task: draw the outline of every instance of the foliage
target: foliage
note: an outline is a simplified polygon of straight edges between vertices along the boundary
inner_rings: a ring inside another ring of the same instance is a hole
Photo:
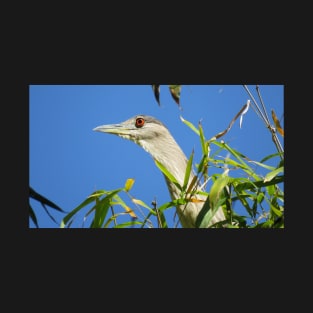
[[[280,135],[284,137],[284,132],[273,110],[271,113],[275,128],[270,123],[259,92],[259,98],[262,105],[262,110],[244,84],[244,86],[251,98],[252,102],[248,101],[232,120],[226,129],[207,141],[201,123],[197,127],[181,117],[182,122],[198,135],[202,149],[202,157],[196,165],[196,175],[194,180],[188,185],[189,178],[194,160],[194,152],[190,156],[186,170],[184,182],[181,187],[173,175],[161,164],[156,161],[156,164],[166,177],[178,187],[181,192],[180,198],[157,206],[155,201],[149,206],[141,200],[133,197],[130,193],[134,183],[134,179],[128,179],[122,188],[111,190],[99,190],[91,194],[79,205],[62,219],[60,228],[70,227],[80,211],[87,210],[84,216],[83,223],[88,220],[90,228],[127,228],[131,227],[150,228],[156,227],[163,228],[168,227],[164,212],[178,205],[182,205],[192,201],[197,203],[197,194],[205,195],[207,199],[204,203],[196,222],[196,227],[207,227],[212,217],[221,205],[226,217],[225,221],[217,223],[210,227],[245,228],[284,228],[284,193],[282,189],[284,181],[284,153],[276,134],[276,128]],[[255,161],[242,154],[220,139],[230,130],[236,119],[240,117],[240,126],[245,113],[252,106],[265,123],[270,132],[277,151],[264,157],[261,161]],[[170,85],[169,87],[174,100],[179,104],[181,85]],[[159,105],[160,85],[152,85],[155,97]],[[210,190],[208,191],[196,191],[195,185],[200,182]],[[254,166],[262,167],[266,173],[263,177],[254,170]],[[237,203],[245,209],[245,214],[239,214],[236,209]],[[213,167],[221,172],[209,176],[209,169]],[[38,225],[35,214],[31,208],[30,215],[37,227]],[[126,203],[122,198],[123,193],[129,197],[130,204]],[[44,205],[52,202],[44,202],[37,193],[37,199]],[[276,166],[267,165],[268,160],[276,161]],[[33,192],[30,197],[35,197]],[[222,158],[221,155],[228,155]]]
[[[39,202],[40,203],[47,214],[56,224],[58,224],[56,220],[53,217],[47,208],[47,206],[48,206],[53,209],[63,213],[65,213],[65,211],[61,209],[61,208],[51,201],[37,192],[31,187],[29,187],[29,197]],[[29,215],[31,219],[37,228],[39,228],[39,222],[38,224],[37,218],[31,205],[29,203]]]

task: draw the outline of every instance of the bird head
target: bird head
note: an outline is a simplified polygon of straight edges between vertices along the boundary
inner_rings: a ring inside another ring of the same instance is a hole
[[[123,122],[116,124],[112,124],[102,125],[95,128],[92,130],[116,135],[125,139],[131,140],[142,147],[153,156],[157,155],[160,148],[160,144],[163,142],[169,144],[174,140],[170,134],[167,128],[162,122],[155,118],[151,116],[145,115],[137,115]]]

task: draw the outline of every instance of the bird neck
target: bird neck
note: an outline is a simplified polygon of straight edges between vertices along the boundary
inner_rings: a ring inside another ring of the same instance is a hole
[[[179,146],[176,142],[174,138],[169,134],[168,136],[160,139],[160,144],[156,147],[155,145],[151,145],[146,141],[142,142],[138,142],[151,156],[165,167],[175,178],[180,185],[183,185],[187,164],[187,160],[186,156]],[[193,174],[191,174],[189,179],[193,179]]]

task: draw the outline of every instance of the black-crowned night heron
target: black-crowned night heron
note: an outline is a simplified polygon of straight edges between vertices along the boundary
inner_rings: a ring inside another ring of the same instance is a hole
[[[123,138],[133,141],[147,151],[151,156],[165,167],[176,179],[181,186],[183,185],[187,162],[187,158],[164,124],[155,118],[147,115],[138,115],[121,123],[98,126],[92,130],[117,135]],[[197,202],[188,202],[187,205],[181,205],[176,207],[177,213],[179,217],[182,227],[187,228],[194,228],[197,217],[205,201],[205,197],[201,195],[196,195],[197,199],[204,200]],[[180,198],[180,191],[164,174],[169,192],[173,200]],[[225,217],[222,208],[219,208],[211,221],[209,226],[217,222],[225,220]],[[189,183],[193,180],[194,173],[191,173]]]

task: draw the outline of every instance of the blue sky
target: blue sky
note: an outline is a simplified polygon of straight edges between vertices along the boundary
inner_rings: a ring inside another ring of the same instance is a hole
[[[159,119],[165,124],[188,157],[195,150],[194,163],[199,162],[201,155],[200,139],[178,118],[181,116],[195,125],[201,120],[206,138],[208,139],[227,128],[232,119],[247,101],[249,97],[242,85],[181,85],[181,111],[172,98],[167,85],[161,85],[160,106],[156,102],[150,85],[29,85],[29,183],[33,189],[55,203],[67,212],[71,211],[81,203],[93,192],[100,189],[111,190],[123,187],[128,177],[136,180],[130,193],[134,197],[140,199],[149,205],[156,198],[158,205],[168,202],[170,198],[163,176],[148,153],[134,143],[116,136],[92,131],[96,126],[121,122],[137,114],[151,115]],[[221,139],[251,159],[259,161],[266,156],[276,152],[270,133],[263,122],[251,107],[244,118],[241,129],[238,118],[228,134]],[[284,85],[259,85],[261,93],[271,121],[271,109],[273,109],[283,125],[284,103]],[[39,203],[31,199],[30,203],[36,214],[40,228],[59,228],[46,214]],[[71,227],[88,227],[88,222],[83,223],[83,216],[89,209],[85,208],[76,218]],[[167,221],[171,227],[175,224],[174,217],[175,208],[166,210]],[[50,213],[59,223],[64,216],[48,207]],[[247,85],[257,101],[258,99],[254,85]],[[120,194],[126,203],[133,208],[126,194]],[[262,174],[262,168],[255,169]],[[35,227],[30,220],[29,227]],[[282,143],[282,137],[278,136]]]

